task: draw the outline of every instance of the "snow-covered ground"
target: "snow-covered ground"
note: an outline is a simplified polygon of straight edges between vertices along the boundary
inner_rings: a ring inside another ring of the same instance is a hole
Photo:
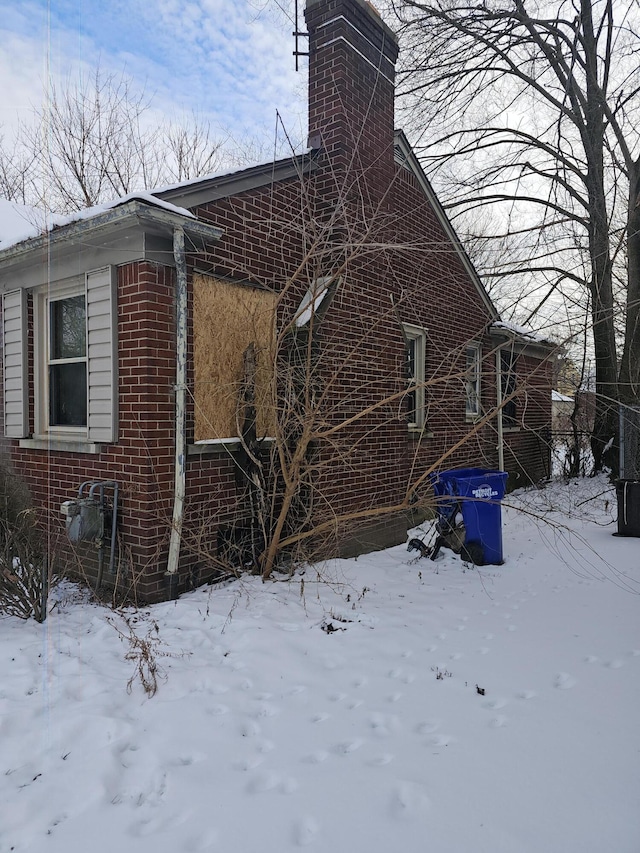
[[[435,564],[401,548],[311,569],[289,582],[265,583],[251,577],[222,588],[206,588],[127,617],[138,636],[156,638],[156,661],[165,673],[154,698],[146,695],[134,675],[125,617],[90,603],[71,585],[59,589],[58,602],[45,625],[0,619],[0,852],[102,853],[208,851],[279,853],[304,847],[335,853],[468,853],[639,853],[640,841],[640,540],[613,537],[616,499],[602,479],[510,495],[504,521],[505,565],[473,569],[446,551]]]

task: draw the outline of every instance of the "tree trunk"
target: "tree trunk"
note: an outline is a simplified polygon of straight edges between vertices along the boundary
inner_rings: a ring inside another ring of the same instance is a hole
[[[627,235],[628,286],[627,291],[625,341],[620,365],[619,384],[620,402],[637,406],[640,402],[640,159],[634,162],[630,171]]]
[[[605,131],[603,99],[598,79],[599,60],[597,40],[594,33],[591,0],[581,0],[581,7],[585,57],[586,99],[584,108],[585,124],[582,133],[587,163],[586,183],[589,200],[588,238],[591,267],[591,289],[594,344],[596,367],[596,393],[594,425],[591,442],[594,459],[594,474],[607,464],[616,474],[618,463],[617,359],[614,324],[613,273],[610,247],[609,222],[604,172]]]

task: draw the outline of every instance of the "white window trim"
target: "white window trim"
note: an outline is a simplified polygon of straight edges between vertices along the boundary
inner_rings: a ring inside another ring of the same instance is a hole
[[[56,439],[73,441],[88,440],[87,426],[75,427],[49,426],[49,349],[50,345],[49,334],[49,307],[51,302],[85,294],[84,281],[81,277],[58,282],[51,286],[44,286],[34,291],[34,382],[35,398],[34,402],[35,428],[34,440]]]
[[[402,323],[402,327],[406,345],[410,341],[415,341],[414,376],[412,381],[409,377],[408,382],[410,388],[415,387],[416,412],[417,416],[415,421],[408,421],[408,431],[423,431],[426,425],[426,407],[425,382],[427,333],[425,329],[411,324]]]
[[[481,403],[482,385],[481,380],[482,348],[480,343],[472,342],[465,345],[465,369],[464,380],[465,402],[465,416],[468,421],[476,421],[481,415]],[[475,375],[474,378],[476,405],[475,409],[471,409],[469,405],[470,400],[469,389],[470,382],[467,363],[470,350],[475,353],[474,360]]]
[[[315,316],[325,298],[329,291],[329,287],[334,280],[332,276],[324,276],[314,280],[302,299],[294,315],[293,324],[298,328],[302,328],[308,325]]]
[[[99,452],[99,442],[111,443],[117,441],[117,387],[117,357],[116,267],[109,267],[87,272],[84,276],[60,281],[34,290],[34,399],[35,432],[30,445],[38,449],[45,442],[50,449],[65,449],[65,443],[71,452]],[[79,427],[49,426],[48,376],[49,326],[49,304],[53,301],[80,295],[85,295],[86,314],[87,412],[87,425]],[[94,310],[94,294],[105,304]],[[109,339],[108,346],[101,342],[106,334]],[[106,414],[100,412],[105,406],[110,411]]]

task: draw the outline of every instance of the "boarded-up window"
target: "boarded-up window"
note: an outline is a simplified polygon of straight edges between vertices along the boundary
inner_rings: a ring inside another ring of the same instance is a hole
[[[243,380],[243,354],[249,344],[254,343],[257,355],[256,398],[258,437],[273,434],[274,412],[271,400],[273,336],[278,295],[272,292],[222,281],[203,275],[195,275],[194,285],[195,441],[236,437],[239,432],[237,421],[238,402]]]

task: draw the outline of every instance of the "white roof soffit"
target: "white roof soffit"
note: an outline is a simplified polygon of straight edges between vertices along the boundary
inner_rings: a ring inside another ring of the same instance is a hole
[[[90,217],[80,218],[8,247],[0,251],[0,267],[18,263],[35,251],[44,248],[68,243],[97,233],[137,224],[158,232],[169,234],[177,227],[181,227],[188,235],[207,241],[217,240],[222,236],[223,230],[209,223],[203,222],[190,215],[184,215],[137,199],[133,199],[98,213]]]

